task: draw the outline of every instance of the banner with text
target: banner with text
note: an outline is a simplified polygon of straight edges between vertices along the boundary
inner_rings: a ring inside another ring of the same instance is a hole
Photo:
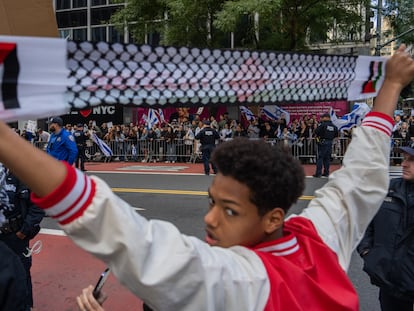
[[[307,103],[302,104],[298,103],[299,104],[290,104],[282,105],[283,109],[284,109],[290,113],[290,120],[299,119],[306,115],[310,116],[312,115],[316,115],[318,120],[321,115],[325,113],[329,113],[331,108],[332,108],[336,115],[340,116],[344,115],[349,112],[349,106],[347,101],[330,101],[326,102],[315,102],[311,104]]]

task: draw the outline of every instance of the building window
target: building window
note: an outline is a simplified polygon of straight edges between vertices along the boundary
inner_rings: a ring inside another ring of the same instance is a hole
[[[95,8],[91,9],[91,24],[94,25],[100,25],[103,23],[107,23],[109,20],[112,14],[114,14],[119,7],[117,6],[113,6],[109,7],[103,7]]]
[[[87,24],[87,10],[85,9],[83,10],[78,10],[68,11],[56,12],[56,17],[58,24],[58,28],[69,28],[73,27],[86,26]]]
[[[91,33],[92,37],[91,40],[94,41],[106,41],[106,39],[107,27],[105,26],[103,27],[94,27],[91,29]]]
[[[87,0],[73,0],[73,8],[79,8],[86,7],[87,5]]]
[[[132,44],[136,43],[134,38],[130,32],[128,34],[128,43]]]
[[[157,32],[152,32],[147,34],[147,43],[152,46],[156,46],[160,44],[160,34]]]
[[[73,33],[72,40],[79,41],[86,41],[87,39],[87,29],[85,28],[79,28],[77,29],[73,29]]]
[[[108,29],[109,33],[108,40],[109,38],[109,42],[116,42],[123,43],[124,41],[124,35],[117,31],[114,26],[109,26]]]
[[[59,30],[59,34],[60,38],[68,39],[72,39],[71,30],[69,29],[64,29],[62,30],[63,29]]]
[[[56,0],[56,10],[69,9],[71,8],[71,0]]]
[[[108,1],[104,0],[92,0],[91,3],[92,6],[106,5],[106,2]]]

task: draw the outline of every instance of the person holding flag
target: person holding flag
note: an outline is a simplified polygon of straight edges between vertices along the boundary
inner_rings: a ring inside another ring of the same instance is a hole
[[[75,140],[77,148],[78,148],[78,154],[75,163],[75,167],[81,169],[81,171],[86,171],[85,166],[85,157],[86,159],[85,153],[86,141],[89,137],[88,132],[84,132],[84,124],[82,123],[78,123],[76,127],[76,129],[73,133],[73,136]]]
[[[153,128],[153,126],[159,123],[160,123],[160,121],[155,110],[155,109],[150,108],[148,112],[148,116],[146,121],[147,125],[147,129],[149,130]]]
[[[98,147],[104,155],[105,157],[105,162],[109,161],[112,157],[113,156],[113,152],[111,148],[107,145],[105,141],[99,138],[97,134],[94,132],[92,132],[91,137],[92,140]]]

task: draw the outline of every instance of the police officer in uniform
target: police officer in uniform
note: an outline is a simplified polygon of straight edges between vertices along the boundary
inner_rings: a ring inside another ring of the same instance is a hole
[[[85,152],[86,140],[88,139],[88,135],[84,130],[84,126],[82,123],[78,123],[76,131],[73,134],[76,144],[78,152],[78,154],[75,163],[76,168],[80,168],[82,171],[86,171],[85,168]]]
[[[315,130],[317,145],[318,155],[316,167],[316,171],[313,177],[322,177],[320,176],[329,177],[330,160],[333,141],[338,135],[338,128],[331,122],[329,114],[323,114],[321,117],[321,122]],[[322,164],[324,169],[323,175],[322,173]]]
[[[16,254],[4,243],[0,241],[0,310],[27,311],[31,310],[30,303],[28,300],[28,290],[26,282],[26,273],[20,260]]]
[[[46,150],[48,154],[59,160],[63,160],[72,166],[76,159],[78,151],[73,135],[67,131],[63,127],[63,120],[59,117],[53,117],[48,121],[51,134]]]
[[[196,139],[200,140],[202,154],[202,158],[204,165],[204,170],[206,175],[210,175],[210,160],[211,154],[214,149],[216,145],[216,140],[220,139],[219,133],[214,129],[210,127],[210,122],[207,120],[203,121],[204,125],[203,129],[195,136],[195,140]],[[217,169],[214,164],[211,164],[214,173],[217,173]]]
[[[20,259],[26,273],[26,280],[28,291],[28,300],[31,308],[33,307],[32,284],[30,270],[32,263],[31,257],[28,253],[29,247],[29,241],[35,237],[40,230],[40,223],[46,213],[31,202],[29,189],[16,177],[6,169],[6,179],[3,185],[8,197],[8,206],[3,207],[2,213],[5,219],[0,226],[0,241],[4,242]]]

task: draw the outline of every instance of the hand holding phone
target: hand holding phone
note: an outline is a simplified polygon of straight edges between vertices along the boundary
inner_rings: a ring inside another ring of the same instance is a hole
[[[110,272],[110,268],[106,268],[101,274],[99,279],[93,291],[93,295],[95,299],[98,299],[100,295],[101,290],[105,282],[108,277]]]

